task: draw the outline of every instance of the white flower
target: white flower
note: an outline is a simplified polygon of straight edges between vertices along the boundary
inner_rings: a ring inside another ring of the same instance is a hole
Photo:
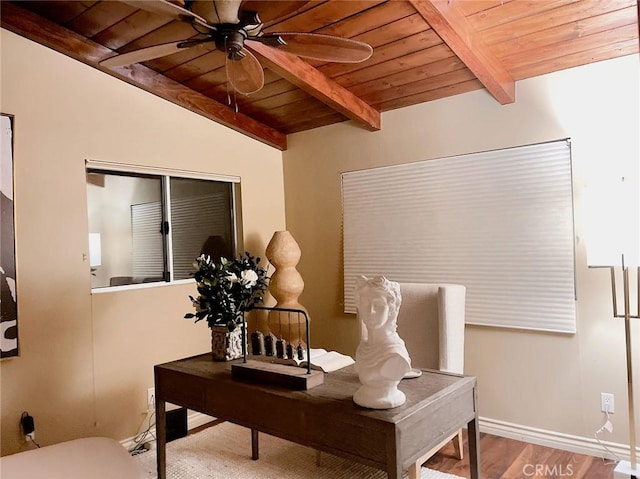
[[[234,273],[232,273],[226,276],[227,281],[228,281],[233,284],[234,283],[238,282],[238,278],[236,274]]]
[[[255,286],[257,282],[258,278],[258,277],[257,273],[253,270],[249,269],[250,270],[245,270],[241,272],[241,283],[246,287],[244,288],[249,288]]]

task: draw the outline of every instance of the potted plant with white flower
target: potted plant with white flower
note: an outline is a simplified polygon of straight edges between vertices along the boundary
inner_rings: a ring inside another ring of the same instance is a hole
[[[196,312],[185,314],[185,318],[195,318],[195,322],[205,319],[212,332],[212,350],[214,359],[221,360],[235,359],[242,356],[242,332],[240,326],[244,321],[244,312],[261,303],[268,284],[267,270],[259,266],[260,258],[254,258],[248,252],[235,259],[229,260],[223,257],[216,262],[208,255],[202,255],[195,260],[194,265],[196,269],[194,276],[197,285],[198,297],[189,296]]]

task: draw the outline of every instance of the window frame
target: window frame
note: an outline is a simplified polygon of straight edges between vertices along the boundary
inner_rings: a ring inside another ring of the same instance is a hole
[[[232,234],[234,241],[234,255],[238,255],[244,250],[241,193],[241,180],[240,176],[217,174],[186,170],[136,165],[87,159],[85,163],[85,175],[91,172],[97,172],[105,174],[120,174],[124,176],[138,176],[157,177],[161,180],[162,222],[168,222],[171,232],[171,213],[170,180],[174,178],[213,181],[231,184],[231,202]],[[191,278],[181,279],[173,279],[173,243],[171,234],[166,234],[164,238],[164,246],[163,251],[165,258],[164,264],[165,272],[163,281],[112,286],[92,287],[90,292],[99,294],[127,290],[159,287],[177,284],[186,284],[191,283],[195,280]]]

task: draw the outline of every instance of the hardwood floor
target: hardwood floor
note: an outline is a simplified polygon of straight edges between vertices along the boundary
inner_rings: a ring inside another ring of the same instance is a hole
[[[578,454],[491,435],[481,434],[480,446],[481,456],[481,473],[483,479],[613,479],[614,462],[596,457]],[[452,442],[424,464],[425,467],[465,478],[470,478],[466,429],[464,432],[464,460],[458,460],[455,456]],[[190,435],[224,421],[217,420],[189,431]]]
[[[480,446],[481,472],[484,479],[612,479],[615,465],[612,461],[590,456],[573,453],[486,434],[481,434]],[[464,431],[465,459],[459,460],[455,457],[452,443],[438,453],[424,465],[428,468],[464,477],[469,478],[468,452],[466,431]]]

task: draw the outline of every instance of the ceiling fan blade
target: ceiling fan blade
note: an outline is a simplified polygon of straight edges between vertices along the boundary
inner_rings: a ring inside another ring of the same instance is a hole
[[[358,63],[367,60],[373,54],[373,48],[369,45],[365,43],[349,39],[333,36],[309,33],[280,33],[265,35],[262,38],[274,36],[280,36],[286,43],[276,48],[301,57],[322,61],[350,63]]]
[[[270,22],[281,18],[295,12],[307,4],[311,0],[244,0],[241,7],[242,10],[258,12],[261,20],[264,23]]]
[[[122,54],[114,56],[99,62],[100,65],[111,68],[114,67],[119,67],[135,63],[139,63],[175,53],[182,50],[204,44],[208,40],[185,40],[156,45]]]
[[[132,6],[138,8],[154,13],[170,16],[183,21],[194,22],[199,24],[207,28],[211,28],[206,19],[191,11],[184,8],[180,5],[178,3],[184,4],[184,2],[179,2],[175,3],[167,0],[122,0],[123,2]]]
[[[235,90],[240,93],[247,95],[258,91],[264,86],[264,72],[261,65],[255,56],[243,47],[242,51],[243,57],[239,60],[232,60],[227,58],[226,66],[227,78]]]

